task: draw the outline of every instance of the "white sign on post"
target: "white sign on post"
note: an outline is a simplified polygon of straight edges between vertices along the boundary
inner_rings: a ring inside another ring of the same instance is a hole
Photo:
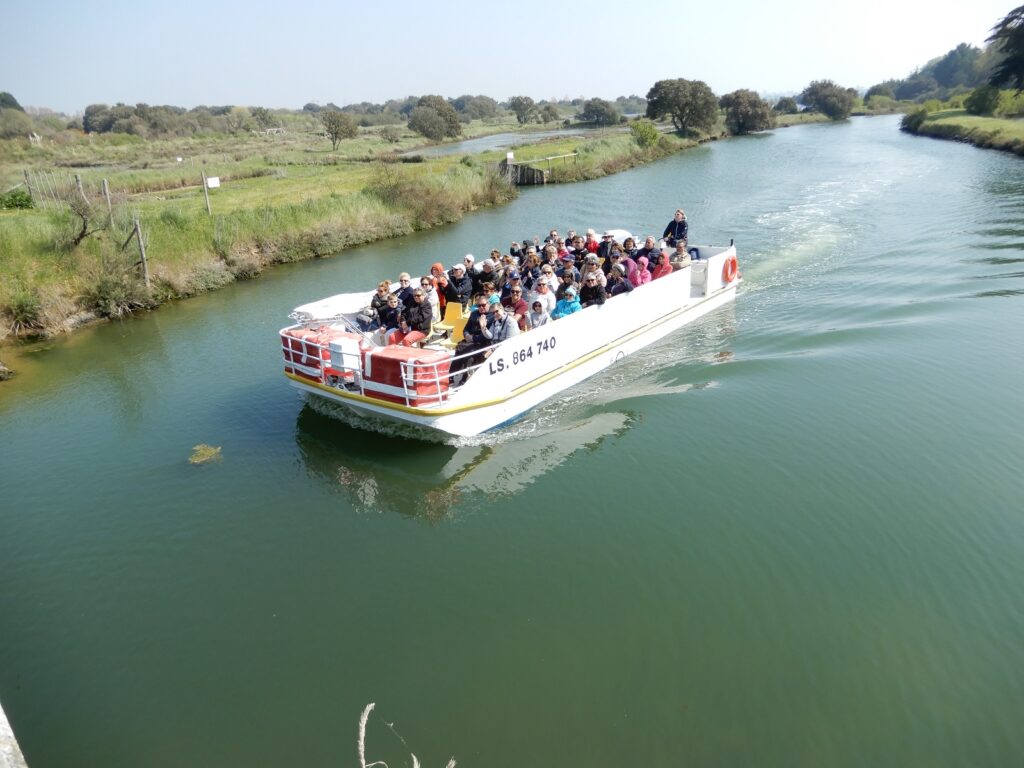
[[[214,177],[210,176],[212,177],[207,177],[207,188],[219,188],[220,182],[219,177]]]

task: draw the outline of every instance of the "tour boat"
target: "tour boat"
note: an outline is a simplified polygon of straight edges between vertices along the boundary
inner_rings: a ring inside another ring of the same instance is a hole
[[[474,436],[510,422],[533,407],[734,299],[741,279],[734,244],[726,246],[690,246],[691,262],[645,285],[513,337],[492,346],[481,364],[465,369],[470,375],[457,385],[449,381],[449,369],[456,351],[453,339],[431,335],[421,348],[387,344],[377,332],[360,332],[356,318],[373,296],[373,290],[341,294],[295,308],[290,317],[296,323],[280,330],[285,373],[292,385],[300,390],[339,403],[360,414],[381,417],[456,436]],[[459,339],[465,319],[461,323],[442,327]]]

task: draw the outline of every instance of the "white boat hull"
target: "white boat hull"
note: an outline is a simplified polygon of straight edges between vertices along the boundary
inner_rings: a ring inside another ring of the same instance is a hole
[[[382,401],[342,387],[334,387],[289,374],[292,384],[301,390],[345,405],[359,414],[381,417],[457,436],[473,436],[509,422],[544,401],[564,391],[734,299],[741,280],[738,275],[727,281],[726,262],[736,257],[734,247],[712,249],[715,255],[632,291],[510,339],[495,347],[484,363],[464,385],[452,391],[443,402],[421,408]]]

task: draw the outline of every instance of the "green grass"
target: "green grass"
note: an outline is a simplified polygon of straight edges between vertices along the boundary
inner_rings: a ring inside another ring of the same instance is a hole
[[[995,117],[987,117],[968,114],[965,110],[945,110],[932,113],[927,116],[916,133],[933,137],[965,141],[980,147],[998,149],[1024,156],[1024,121]]]

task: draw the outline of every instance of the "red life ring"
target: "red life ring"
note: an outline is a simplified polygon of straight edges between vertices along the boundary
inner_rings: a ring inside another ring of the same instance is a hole
[[[726,261],[724,265],[722,276],[723,281],[730,284],[736,277],[738,273],[738,262],[736,256],[731,256]]]

